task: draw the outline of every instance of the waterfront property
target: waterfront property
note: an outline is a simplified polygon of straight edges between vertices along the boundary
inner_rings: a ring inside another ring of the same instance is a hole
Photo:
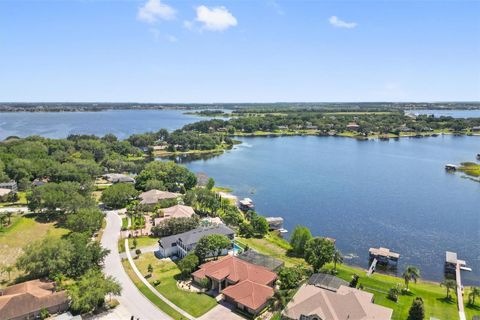
[[[41,310],[45,309],[51,314],[63,312],[67,310],[69,306],[68,297],[66,291],[57,291],[54,283],[52,282],[37,279],[13,285],[4,289],[0,289],[0,319],[10,319],[14,320],[25,319],[33,319],[39,317]]]
[[[268,270],[276,272],[286,264],[282,260],[276,259],[270,256],[262,254],[251,249],[238,254],[236,257],[247,262],[267,268]]]
[[[167,208],[161,209],[163,216],[154,219],[154,224],[155,226],[159,224],[163,221],[173,218],[186,218],[190,217],[195,214],[195,212],[193,208],[189,206],[181,205],[177,205]]]
[[[158,190],[157,189],[154,189],[144,192],[139,195],[140,200],[140,204],[145,205],[154,205],[163,200],[171,199],[175,199],[181,196],[181,194]]]
[[[105,179],[110,183],[132,183],[134,184],[136,182],[135,179],[129,176],[124,174],[114,173],[109,173],[111,174],[106,174],[102,176]]]
[[[198,241],[204,236],[212,234],[219,234],[227,236],[232,242],[234,238],[234,231],[226,226],[222,224],[206,227],[201,227],[179,234],[165,237],[158,241],[159,245],[159,250],[155,253],[162,258],[175,256],[182,258],[194,249]],[[225,255],[228,253],[228,249],[222,251],[220,255]]]
[[[310,285],[317,286],[317,287],[336,292],[341,286],[349,286],[348,282],[335,276],[324,273],[315,273],[309,278],[308,283]]]
[[[240,310],[245,311],[253,315],[259,314],[268,304],[271,297],[273,297],[274,291],[273,287],[277,277],[275,273],[264,267],[250,263],[233,256],[227,256],[219,260],[208,262],[200,266],[199,270],[192,273],[192,277],[195,282],[200,282],[208,278],[211,284],[211,290],[222,293],[226,301],[231,303]]]
[[[254,204],[252,199],[248,198],[243,198],[245,199],[240,200],[238,204],[240,209],[244,211],[253,210],[254,208]]]
[[[8,189],[14,192],[17,192],[18,190],[17,182],[12,180],[13,181],[5,182],[0,183],[0,188],[4,189]]]
[[[393,310],[373,303],[373,294],[353,288],[342,285],[337,289],[332,291],[318,286],[307,284],[303,284],[282,313],[283,318],[295,320],[306,319],[332,319],[381,320],[390,320],[392,316]]]

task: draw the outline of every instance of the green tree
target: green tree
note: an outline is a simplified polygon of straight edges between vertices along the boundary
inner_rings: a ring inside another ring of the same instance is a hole
[[[198,242],[194,249],[195,255],[199,258],[200,262],[204,262],[207,257],[212,256],[216,258],[221,254],[223,250],[230,248],[232,244],[230,239],[224,235],[218,234],[211,234],[202,237]]]
[[[98,269],[90,269],[89,271],[67,288],[71,301],[71,310],[75,313],[85,313],[93,311],[102,306],[106,295],[119,295],[122,289],[120,284],[112,277],[105,277]]]
[[[288,300],[289,294],[288,290],[275,290],[273,295],[271,299],[270,300],[272,304],[272,309],[275,310],[280,310],[284,309],[287,304]]]
[[[208,190],[212,190],[215,184],[215,182],[213,178],[209,178],[207,183],[206,187]]]
[[[305,249],[305,259],[313,268],[314,272],[319,272],[322,267],[327,263],[332,261],[335,249],[334,244],[331,240],[318,237],[310,239],[306,244]]]
[[[475,301],[476,297],[480,296],[480,287],[471,287],[471,289],[468,296],[469,298],[469,304],[474,305],[475,305]]]
[[[450,289],[451,290],[455,290],[457,285],[455,280],[450,279],[446,279],[439,285],[446,288],[446,297],[447,299],[451,299]]]
[[[424,304],[422,298],[418,297],[416,297],[413,301],[411,306],[409,310],[409,315],[408,320],[423,320],[425,317],[425,313]]]
[[[199,264],[199,260],[197,256],[193,253],[190,253],[178,262],[178,266],[181,271],[183,276],[187,277],[196,269]]]
[[[253,236],[254,232],[254,230],[251,224],[247,222],[241,222],[239,226],[239,231],[240,235],[246,238],[249,238]]]
[[[417,267],[411,266],[407,266],[405,270],[402,275],[403,278],[405,283],[406,289],[409,290],[409,285],[410,281],[414,281],[416,283],[420,277],[420,271]]]
[[[303,226],[296,226],[294,229],[290,238],[290,243],[292,248],[291,251],[294,255],[301,257],[304,255],[304,252],[306,244],[311,238],[312,240],[312,235],[310,231],[307,227]]]
[[[293,289],[297,287],[303,279],[305,275],[305,270],[300,266],[296,266],[294,267],[284,267],[279,270],[278,274],[280,285],[280,289],[283,290]]]
[[[132,244],[133,248],[137,248],[137,239],[135,238],[133,238]]]
[[[343,262],[343,257],[342,253],[338,250],[335,250],[333,257],[334,269],[332,270],[337,271],[337,264],[342,264]]]
[[[122,208],[126,206],[129,202],[135,198],[138,194],[133,185],[128,183],[117,183],[104,190],[100,199],[106,206],[117,209],[118,208]]]
[[[150,263],[147,268],[147,272],[151,275],[153,272],[153,267]]]
[[[68,214],[66,222],[66,227],[74,232],[86,232],[90,235],[101,228],[104,217],[104,215],[99,209],[95,208],[84,208],[77,211],[79,212]]]
[[[7,273],[8,275],[8,279],[10,282],[11,278],[11,271],[12,273],[15,269],[16,268],[12,265],[7,265],[2,268],[2,271]]]
[[[174,192],[181,190],[179,186],[184,186],[185,190],[190,190],[196,185],[197,181],[195,174],[194,174],[185,167],[174,163],[173,161],[166,162],[162,161],[154,161],[147,164],[144,169],[136,176],[136,184],[139,189],[145,190],[147,181],[152,180],[156,180],[161,181],[167,190]]]
[[[269,229],[269,225],[265,217],[257,215],[256,217],[251,220],[251,224],[253,228],[254,232],[258,237],[262,237],[268,233]]]

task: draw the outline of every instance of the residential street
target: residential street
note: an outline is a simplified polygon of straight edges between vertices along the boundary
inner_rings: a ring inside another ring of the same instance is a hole
[[[141,294],[123,269],[117,247],[118,237],[121,227],[121,220],[115,211],[107,211],[107,225],[101,241],[103,246],[111,251],[105,260],[105,273],[114,277],[121,283],[123,289],[122,291],[122,295],[117,298],[123,307],[131,313],[125,320],[130,320],[130,317],[133,315],[135,319],[146,320],[170,319],[170,317],[160,310]]]

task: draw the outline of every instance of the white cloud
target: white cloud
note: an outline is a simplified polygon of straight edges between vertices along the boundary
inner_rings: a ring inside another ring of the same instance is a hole
[[[203,5],[196,8],[196,21],[202,24],[202,29],[213,31],[222,31],[234,26],[238,24],[237,20],[224,6],[210,8]],[[187,27],[192,27],[191,23],[183,23]]]
[[[178,41],[178,40],[175,36],[171,35],[168,35],[164,38],[166,38],[166,40],[173,43]]]
[[[349,29],[354,28],[357,26],[357,23],[353,22],[347,22],[340,19],[336,16],[331,16],[329,19],[329,23],[335,27],[341,28],[345,28]]]
[[[171,20],[175,19],[176,12],[175,9],[159,0],[148,0],[143,6],[139,8],[137,16],[138,19],[144,22],[152,24],[156,22],[159,19],[167,20]]]

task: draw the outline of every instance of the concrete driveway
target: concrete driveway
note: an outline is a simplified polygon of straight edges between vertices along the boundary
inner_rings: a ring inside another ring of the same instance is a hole
[[[245,320],[245,318],[233,312],[232,311],[233,306],[224,302],[220,302],[218,305],[197,319],[198,320]]]
[[[140,292],[130,279],[124,270],[121,261],[117,245],[121,227],[121,220],[116,211],[106,211],[107,224],[101,242],[103,246],[111,251],[105,260],[104,269],[105,273],[114,277],[119,281],[122,286],[122,296],[116,297],[122,306],[120,310],[126,317],[117,320],[129,320],[132,315],[134,319],[147,320],[151,320],[172,319],[158,308],[140,293]]]

